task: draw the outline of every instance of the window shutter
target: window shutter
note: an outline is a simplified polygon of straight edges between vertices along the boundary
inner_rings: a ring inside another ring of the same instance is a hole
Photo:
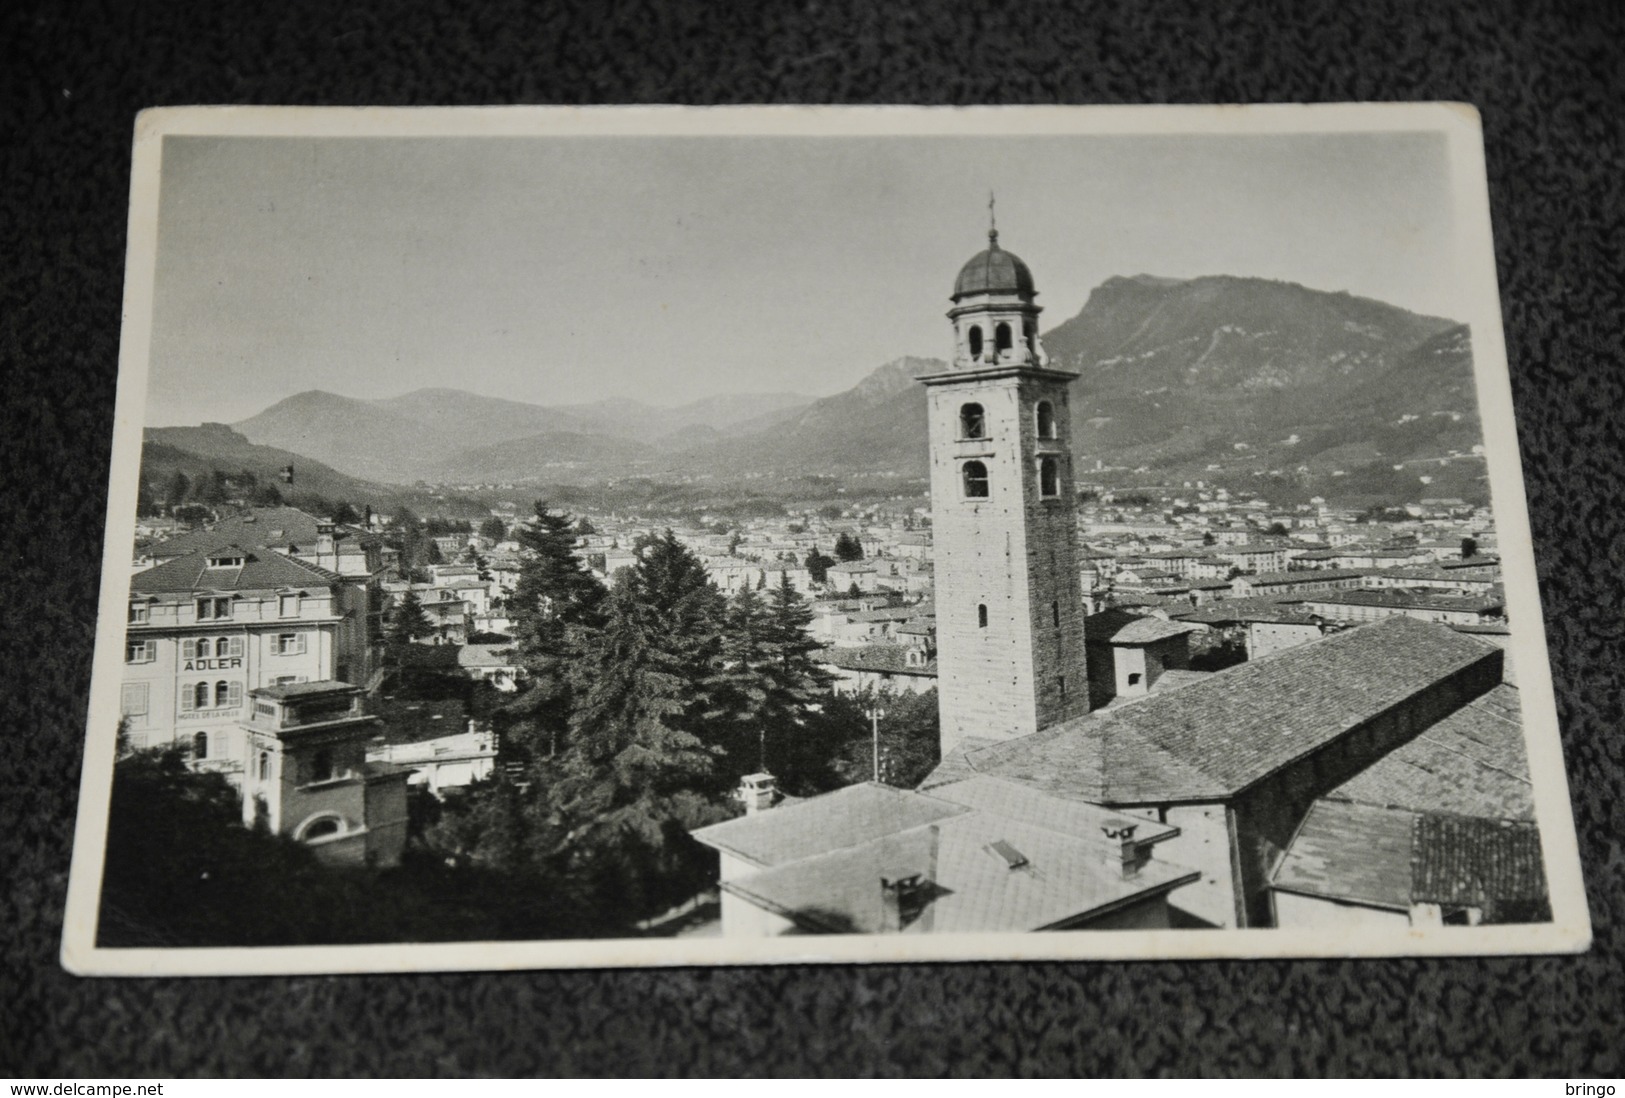
[[[182,686],[181,693],[181,708],[182,712],[189,712],[195,709],[194,687],[189,684]]]
[[[306,633],[297,634],[296,647],[297,654],[306,654]]]
[[[231,656],[236,657],[241,657],[244,653],[244,639],[240,636],[231,637],[229,647]]]
[[[229,705],[233,707],[240,706],[243,700],[243,684],[240,682],[232,682],[229,686]]]
[[[123,684],[121,695],[121,710],[124,715],[145,715],[148,710],[148,684],[142,683]]]
[[[188,639],[183,641],[182,648],[182,657],[186,660],[192,660],[196,658],[196,643],[195,639]]]

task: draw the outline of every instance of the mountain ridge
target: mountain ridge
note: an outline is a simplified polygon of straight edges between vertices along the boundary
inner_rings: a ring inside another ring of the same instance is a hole
[[[1080,309],[1042,334],[1053,367],[1079,374],[1073,386],[1073,437],[1078,466],[1198,472],[1219,468],[1272,474],[1327,465],[1329,476],[1350,462],[1403,464],[1457,448],[1478,427],[1469,338],[1463,325],[1368,298],[1273,280],[1219,274],[1182,279],[1143,274],[1111,277],[1092,289]],[[927,464],[924,390],[916,377],[947,368],[940,359],[906,356],[882,364],[846,391],[815,400],[791,393],[725,394],[658,409],[633,399],[541,406],[436,387],[367,402],[314,390],[296,395],[237,425],[250,440],[305,453],[343,472],[376,479],[487,482],[567,475],[583,479],[627,475],[724,476],[758,472],[923,475]]]

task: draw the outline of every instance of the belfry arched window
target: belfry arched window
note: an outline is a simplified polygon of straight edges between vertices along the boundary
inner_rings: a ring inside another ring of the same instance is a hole
[[[964,439],[981,439],[986,438],[986,419],[983,406],[979,403],[968,403],[963,405],[960,410],[960,437]]]
[[[1059,479],[1057,458],[1046,456],[1039,459],[1039,484],[1041,497],[1053,497],[1059,495]]]
[[[1011,326],[1006,322],[999,322],[995,328],[995,352],[1002,352],[1010,350],[1013,344]]]
[[[980,358],[984,342],[982,330],[979,326],[971,325],[967,332],[967,340],[969,353],[972,359]]]
[[[962,469],[963,492],[966,498],[987,498],[989,494],[989,479],[986,465],[982,462],[973,460],[965,463]]]
[[[1041,401],[1036,405],[1035,414],[1036,435],[1041,439],[1052,439],[1056,438],[1055,418],[1052,404],[1048,401]]]

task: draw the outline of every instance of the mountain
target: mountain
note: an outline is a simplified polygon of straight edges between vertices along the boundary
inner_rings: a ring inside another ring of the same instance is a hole
[[[432,422],[426,422],[386,406],[386,402],[361,400],[313,389],[290,397],[233,426],[251,443],[293,451],[326,464],[349,475],[396,483],[411,483],[433,462],[469,445],[468,439]]]
[[[484,396],[458,389],[430,388],[382,399],[362,400],[317,390],[298,393],[233,426],[250,442],[301,453],[351,475],[397,483],[459,481],[477,471],[513,470],[524,453],[546,462],[591,466],[595,470],[638,459],[650,444],[669,451],[685,449],[732,432],[760,430],[807,405],[812,399],[795,393],[737,394],[707,398],[670,408],[618,400],[554,407]],[[583,440],[600,436],[637,445],[589,448]],[[494,446],[531,440],[506,452],[479,455]],[[516,479],[512,471],[481,479]]]
[[[1379,301],[1276,281],[1225,276],[1174,279],[1144,276],[1111,278],[1093,290],[1081,309],[1042,337],[1053,366],[1078,373],[1071,400],[1077,466],[1121,481],[1124,469],[1167,479],[1295,476],[1299,488],[1413,492],[1422,461],[1439,482],[1432,495],[1469,495],[1483,468],[1469,461],[1444,469],[1438,459],[1480,443],[1468,333],[1454,321],[1416,314]],[[308,455],[346,474],[396,482],[476,483],[542,479],[586,483],[609,476],[681,474],[736,480],[745,473],[923,475],[927,464],[925,392],[916,377],[946,368],[936,359],[904,358],[883,365],[847,392],[816,400],[792,394],[742,394],[660,408],[628,399],[546,407],[435,388],[368,402],[316,391],[296,395],[237,425],[249,441]]]
[[[143,432],[142,477],[149,484],[160,487],[178,470],[196,482],[215,468],[230,474],[245,471],[253,474],[259,484],[272,485],[290,499],[309,493],[337,501],[353,501],[356,506],[377,502],[393,495],[393,489],[345,475],[320,462],[289,451],[251,444],[244,436],[222,423],[208,423],[195,427],[149,428]],[[295,469],[292,487],[280,480],[281,470],[290,465]]]
[[[1184,475],[1294,472],[1301,466],[1327,478],[1366,465],[1387,467],[1469,449],[1480,440],[1467,329],[1450,320],[1419,315],[1378,301],[1267,280],[1218,276],[1183,280],[1140,276],[1110,279],[1093,292],[1081,310],[1042,337],[1052,365],[1080,374],[1073,388],[1074,445],[1081,471],[1100,466]],[[885,365],[850,391],[816,402],[775,427],[681,454],[691,467],[922,473],[926,470],[925,390],[912,377],[945,366],[935,360],[907,359]]]
[[[567,480],[571,474],[586,470],[593,473],[629,466],[646,459],[653,452],[649,446],[630,440],[566,431],[553,431],[465,450],[440,460],[436,465],[437,478],[445,482],[467,484],[515,482],[540,479]]]
[[[1445,452],[1445,436],[1477,429],[1469,342],[1455,321],[1418,315],[1378,301],[1278,282],[1222,276],[1177,280],[1143,277],[1110,279],[1095,290],[1078,314],[1043,336],[1053,366],[1080,373],[1072,401],[1075,451],[1089,465],[1205,470],[1213,464],[1234,472],[1299,467],[1332,450],[1327,466],[1403,460]],[[1397,438],[1378,436],[1407,414],[1426,424]]]
[[[817,401],[769,425],[741,436],[689,449],[676,458],[687,470],[704,471],[740,470],[790,472],[920,472],[925,466],[926,413],[923,388],[915,381],[918,376],[946,369],[946,363],[936,359],[904,357],[879,367],[850,390]]]
[[[588,404],[564,406],[557,410],[574,418],[579,429],[615,437],[652,442],[667,450],[685,449],[704,439],[691,437],[693,432],[727,434],[764,429],[810,404],[814,398],[788,393],[716,395],[673,407],[659,407],[628,400],[608,400]]]
[[[394,397],[365,402],[406,418],[434,432],[437,437],[459,439],[464,447],[476,442],[486,443],[556,431],[591,430],[590,426],[565,410],[445,388],[425,388]]]

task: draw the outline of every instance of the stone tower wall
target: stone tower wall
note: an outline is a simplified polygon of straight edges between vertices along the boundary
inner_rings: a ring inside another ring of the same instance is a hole
[[[944,752],[966,736],[1004,739],[1024,735],[1088,711],[1088,688],[1083,636],[1083,608],[1076,555],[1075,497],[1068,440],[1070,420],[1066,382],[1031,369],[966,370],[966,377],[933,381],[928,390],[940,698]],[[961,469],[967,460],[980,460],[987,465],[991,489],[986,499],[965,499]],[[984,407],[988,438],[981,440],[960,439],[960,408],[969,401]],[[1052,499],[1040,496],[1038,461],[1045,454],[1058,461],[1058,491]],[[1034,409],[1046,398],[1053,405],[1057,438],[1038,439]],[[988,607],[988,625],[979,625],[979,605]]]

